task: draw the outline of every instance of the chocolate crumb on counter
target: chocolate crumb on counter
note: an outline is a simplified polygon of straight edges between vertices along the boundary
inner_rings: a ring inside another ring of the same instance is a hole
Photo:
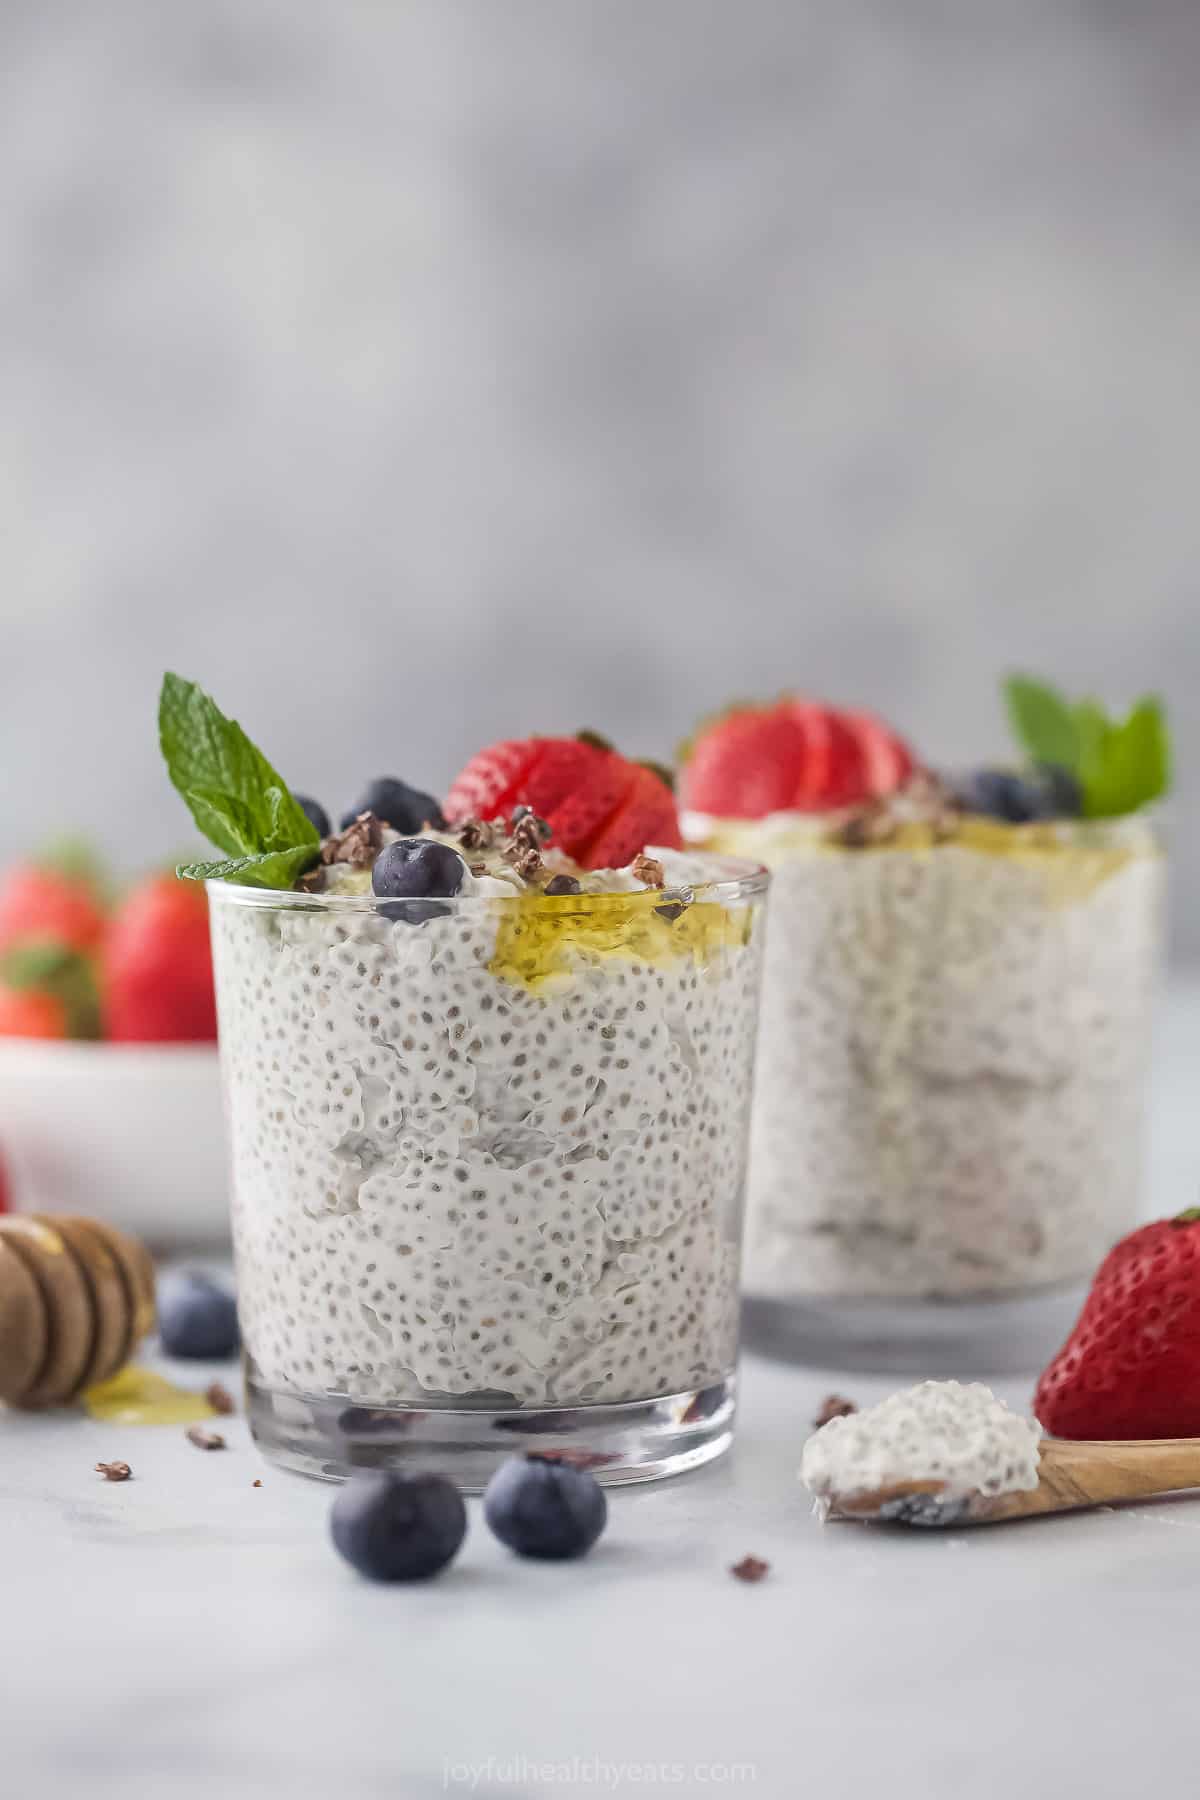
[[[341,862],[357,867],[372,865],[382,845],[382,823],[372,812],[363,812],[344,831],[326,840],[321,850],[321,862],[326,865]]]
[[[631,872],[634,878],[648,887],[661,888],[665,885],[665,874],[661,861],[642,852],[635,857],[631,866]]]
[[[252,1488],[260,1489],[263,1487],[263,1483],[260,1478],[256,1478],[252,1483]]]
[[[771,1567],[768,1562],[751,1554],[747,1554],[741,1560],[730,1567],[730,1573],[741,1582],[755,1583],[763,1579]]]
[[[95,1466],[95,1471],[101,1473],[105,1480],[113,1482],[120,1482],[130,1479],[132,1474],[131,1466],[126,1462],[122,1461],[98,1462]]]
[[[834,1418],[849,1416],[859,1411],[856,1403],[842,1396],[830,1393],[823,1401],[813,1421],[814,1430],[820,1429]]]
[[[204,1398],[215,1413],[221,1415],[232,1415],[235,1411],[235,1402],[227,1389],[219,1381],[215,1381],[205,1390]]]
[[[199,1449],[208,1451],[226,1448],[226,1441],[223,1436],[198,1424],[189,1426],[185,1434],[189,1442]]]

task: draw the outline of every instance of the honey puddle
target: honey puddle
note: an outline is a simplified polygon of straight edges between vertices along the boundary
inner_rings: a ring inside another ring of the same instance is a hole
[[[217,1416],[202,1393],[177,1387],[160,1374],[130,1365],[109,1380],[88,1388],[82,1397],[87,1413],[96,1420],[121,1425],[185,1424]]]
[[[683,956],[704,968],[720,951],[748,943],[753,923],[751,909],[730,910],[712,902],[679,903],[669,891],[587,895],[550,899],[536,892],[502,908],[495,953],[489,967],[494,976],[539,992],[574,974],[578,964],[613,956],[653,968],[662,968]]]

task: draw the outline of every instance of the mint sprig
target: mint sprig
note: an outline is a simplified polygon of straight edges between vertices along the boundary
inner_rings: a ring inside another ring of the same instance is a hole
[[[1026,676],[1012,675],[1004,684],[1005,701],[1015,736],[1034,761],[1056,763],[1071,772],[1081,784],[1084,816],[1092,818],[1117,817],[1137,810],[1166,793],[1172,780],[1169,734],[1161,701],[1153,695],[1138,700],[1123,720],[1111,717],[1098,701],[1088,698],[1072,703],[1051,686]]]
[[[184,799],[200,829],[226,856],[225,860],[182,865],[177,873],[191,880],[222,879],[265,888],[289,888],[319,857],[319,835],[276,771],[234,720],[228,719],[200,687],[169,672],[164,676],[159,705],[159,738],[170,779]]]

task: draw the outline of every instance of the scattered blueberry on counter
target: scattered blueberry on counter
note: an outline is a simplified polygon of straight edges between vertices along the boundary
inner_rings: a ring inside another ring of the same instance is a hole
[[[331,1507],[330,1526],[334,1546],[349,1564],[370,1579],[389,1582],[423,1579],[434,1575],[453,1559],[463,1542],[468,1524],[464,1501],[453,1483],[443,1475],[380,1472],[357,1475],[339,1491]]]
[[[529,1453],[511,1458],[501,1465],[487,1485],[483,1501],[485,1520],[496,1537],[521,1556],[558,1561],[583,1555],[599,1539],[607,1521],[607,1501],[603,1490],[591,1472],[538,1453]]]
[[[170,1355],[181,1358],[208,1359],[226,1358],[235,1354],[240,1344],[234,1296],[205,1274],[196,1271],[168,1272],[158,1283],[158,1327],[162,1348]]]
[[[331,825],[329,815],[321,804],[310,796],[294,793],[293,798],[300,809],[308,819],[322,839],[330,835]]]
[[[370,782],[358,802],[341,820],[341,830],[347,829],[362,812],[370,812],[392,829],[405,834],[416,834],[427,824],[437,829],[445,828],[445,819],[437,799],[394,777],[378,777]]]

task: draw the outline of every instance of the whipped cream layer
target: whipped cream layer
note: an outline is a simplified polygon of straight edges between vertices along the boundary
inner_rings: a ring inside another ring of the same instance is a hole
[[[797,816],[713,829],[712,841],[753,852],[774,867],[753,1125],[745,1281],[762,1297],[962,1297],[1009,1293],[1082,1278],[1133,1220],[1140,1169],[1140,1132],[1150,1011],[1161,940],[1163,865],[1151,828],[1138,819],[1011,826],[971,817],[951,822],[948,836],[926,818],[899,819],[889,837],[854,848],[836,840],[827,821]]]
[[[367,899],[290,896],[281,904],[214,887],[212,913],[222,1055],[233,1152],[234,1223],[243,1336],[258,1380],[312,1394],[339,1393],[370,1404],[570,1405],[638,1399],[698,1388],[729,1373],[736,1349],[738,1250],[761,949],[761,896],[701,884],[745,871],[661,851],[669,894],[620,874],[605,891],[550,898],[489,875],[505,892],[477,887],[417,925],[385,918]]]
[[[947,1504],[975,1493],[990,1497],[1037,1488],[1041,1433],[1038,1424],[1015,1413],[982,1384],[963,1385],[955,1381],[928,1381],[860,1412],[831,1420],[808,1439],[802,1454],[800,1478],[819,1501],[873,1493],[904,1483],[933,1481],[946,1484],[940,1499]]]

